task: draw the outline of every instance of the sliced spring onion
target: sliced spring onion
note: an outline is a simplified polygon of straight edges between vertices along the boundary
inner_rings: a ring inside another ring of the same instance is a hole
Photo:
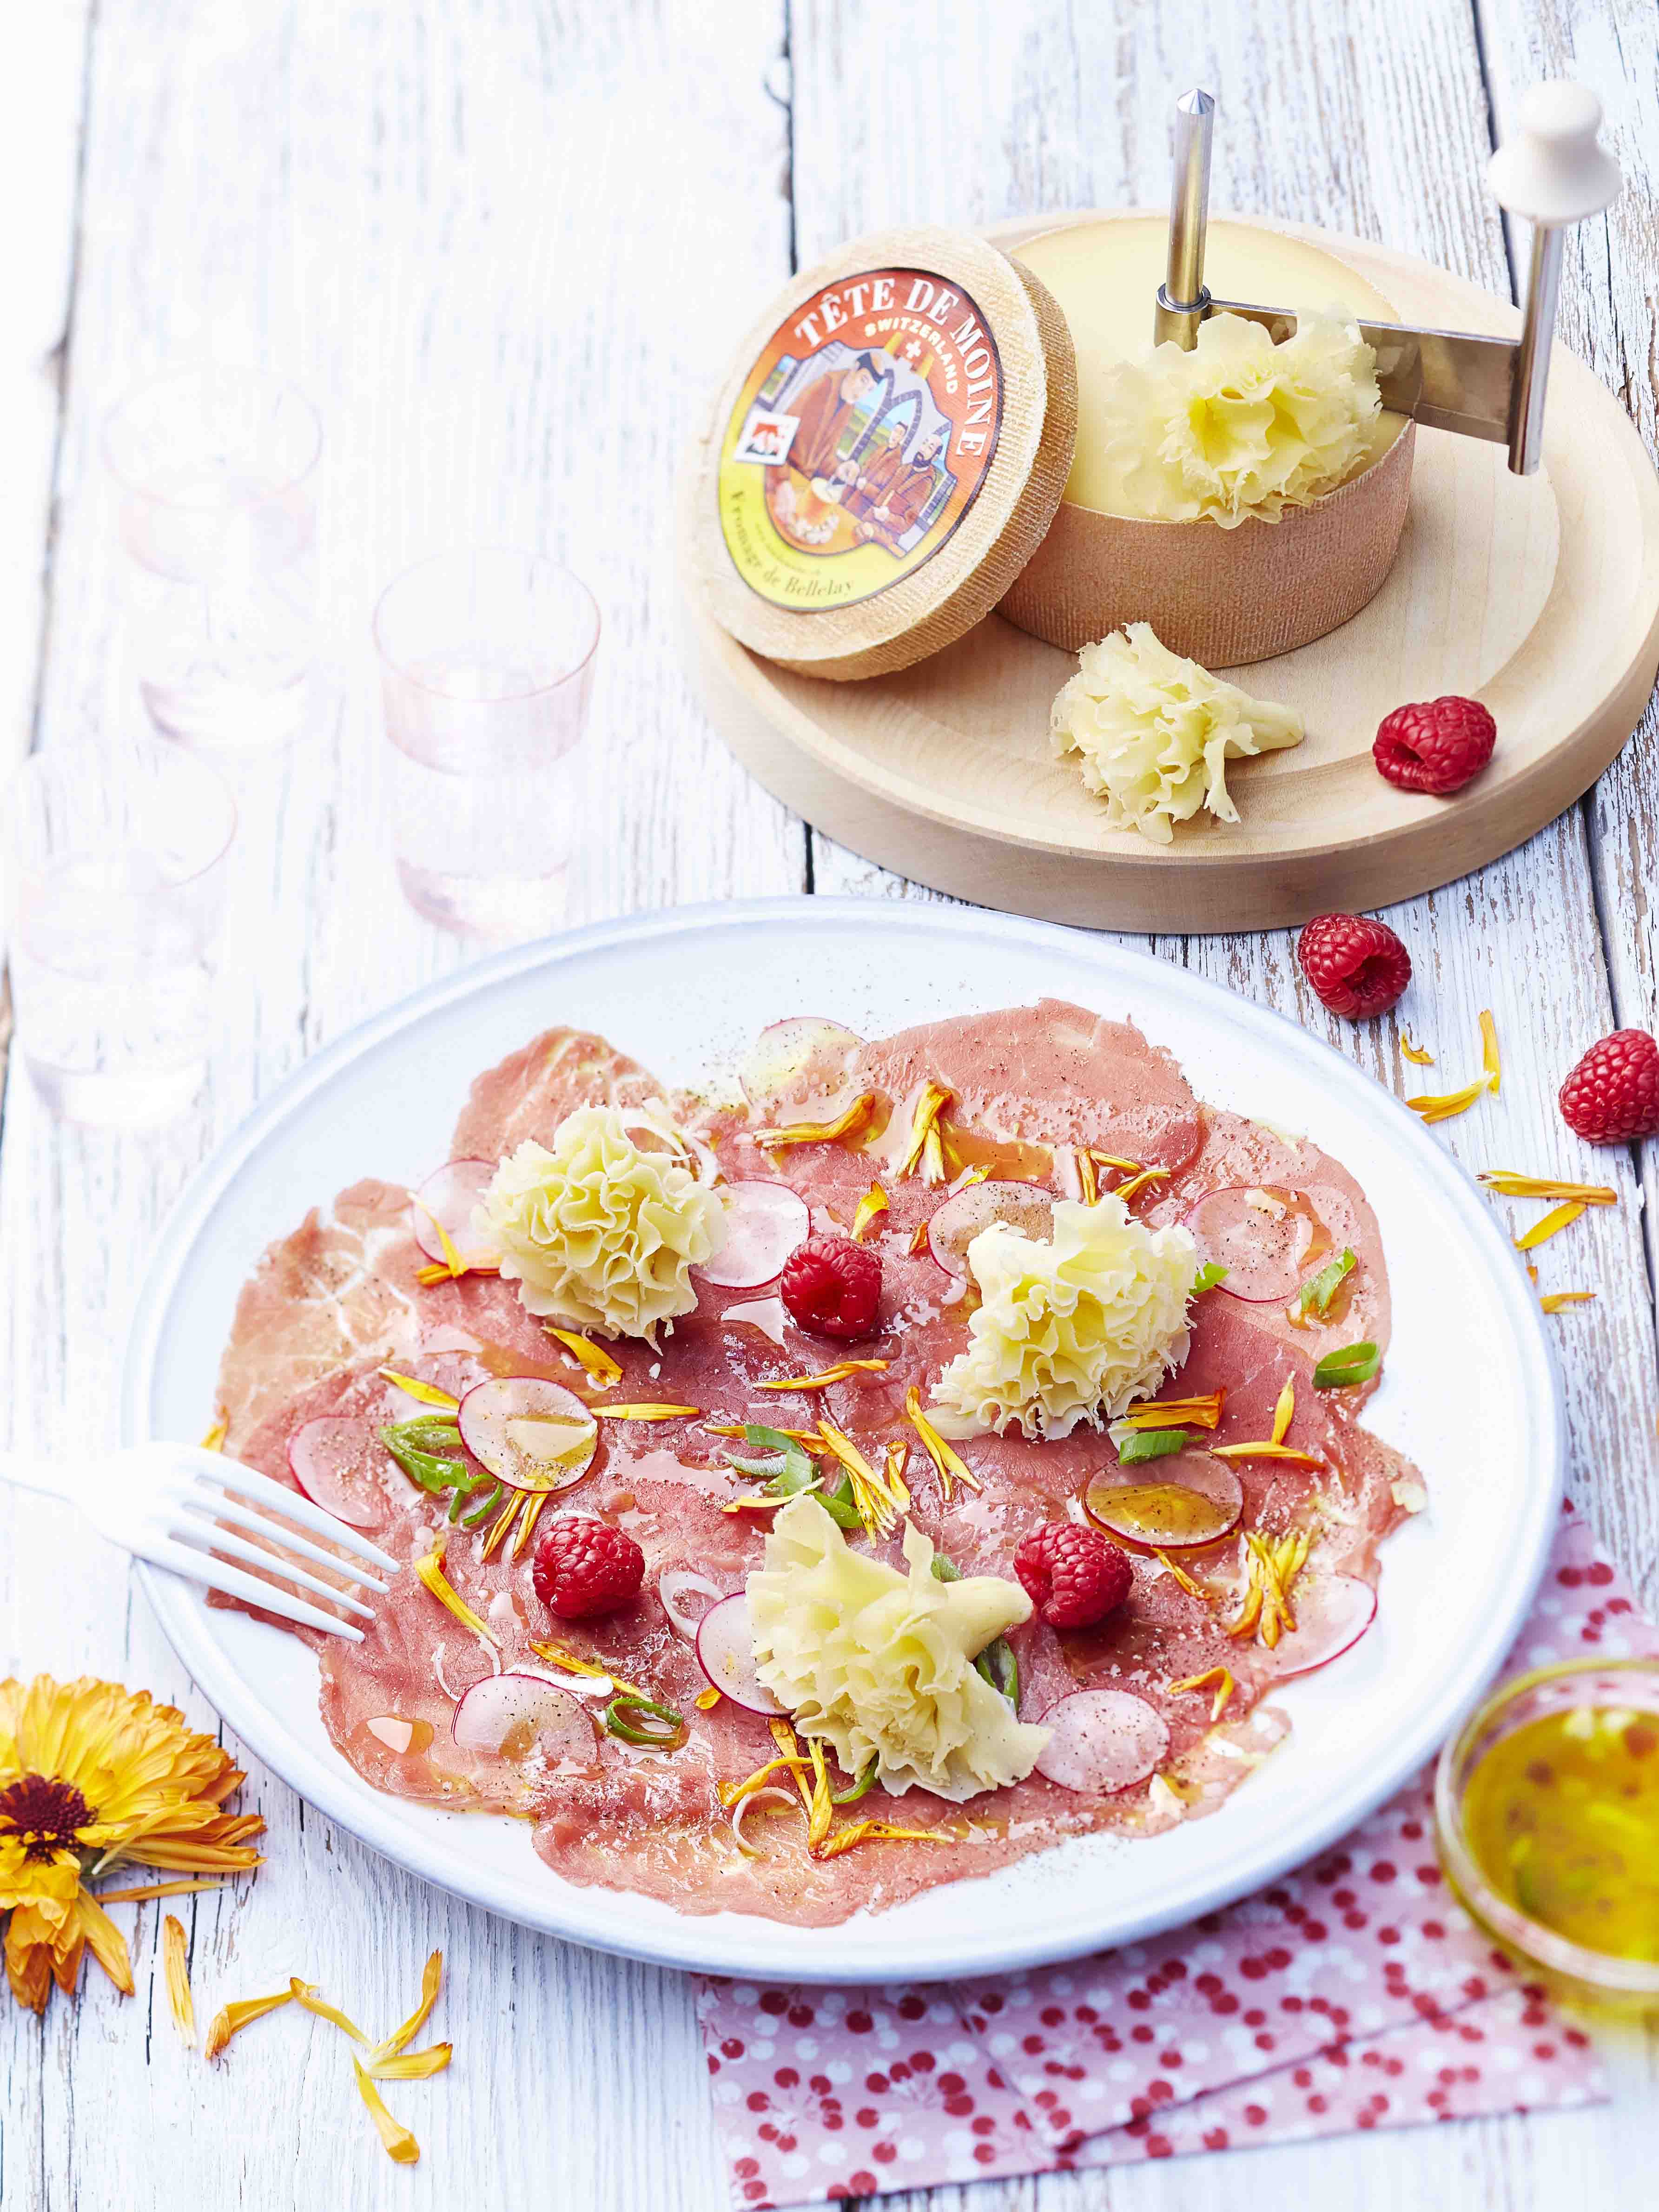
[[[1291,1304],[1288,1314],[1294,1323],[1301,1322],[1310,1314],[1324,1315],[1338,1287],[1357,1264],[1355,1252],[1346,1248],[1300,1287]]]
[[[1373,1341],[1364,1340],[1328,1353],[1316,1366],[1313,1378],[1316,1388],[1327,1389],[1346,1387],[1367,1382],[1376,1376],[1381,1365],[1381,1352]]]
[[[1200,1296],[1215,1288],[1225,1279],[1229,1271],[1226,1267],[1213,1261],[1206,1261],[1200,1267],[1194,1279],[1190,1295],[1194,1297]]]
[[[1133,1432],[1124,1437],[1119,1449],[1119,1464],[1131,1465],[1169,1455],[1187,1447],[1190,1440],[1183,1431],[1152,1430]]]
[[[836,1806],[842,1806],[859,1802],[869,1792],[875,1780],[878,1761],[872,1758],[855,1782],[847,1790],[831,1793],[830,1802]]]
[[[459,1455],[449,1455],[433,1446],[453,1444],[459,1455],[459,1431],[455,1422],[427,1416],[381,1428],[379,1438],[409,1480],[434,1495],[441,1495],[465,1480],[469,1471],[466,1462]]]
[[[1019,1695],[1019,1679],[1017,1658],[1006,1638],[999,1637],[980,1654],[974,1662],[975,1669],[990,1686],[1000,1692],[1017,1711]]]
[[[606,1729],[623,1741],[639,1747],[669,1749],[677,1747],[684,1736],[686,1724],[681,1713],[662,1704],[628,1692],[613,1698],[604,1711]]]

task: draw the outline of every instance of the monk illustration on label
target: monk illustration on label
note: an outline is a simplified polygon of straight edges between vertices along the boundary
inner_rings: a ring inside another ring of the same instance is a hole
[[[884,591],[931,557],[950,538],[979,493],[996,450],[1001,406],[1000,362],[973,298],[923,270],[853,270],[795,304],[757,352],[729,414],[718,471],[720,532],[738,575],[772,604],[806,614],[847,605]]]
[[[858,459],[843,501],[848,514],[861,522],[884,501],[893,483],[903,472],[905,465],[903,448],[907,426],[901,421],[890,420],[881,424],[874,433],[867,448]]]
[[[840,495],[830,490],[842,466],[836,450],[860,402],[871,393],[879,378],[872,356],[865,352],[841,373],[832,369],[808,385],[796,408],[797,425],[787,457],[788,464],[808,479],[819,498]]]
[[[856,523],[857,533],[860,540],[879,542],[896,555],[901,550],[899,541],[919,523],[943,479],[944,472],[939,465],[945,441],[940,432],[932,429],[925,434],[908,463],[902,461],[881,483],[878,494]]]

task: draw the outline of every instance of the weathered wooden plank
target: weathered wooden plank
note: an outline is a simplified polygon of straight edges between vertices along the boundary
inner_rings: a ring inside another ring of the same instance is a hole
[[[917,10],[899,67],[873,7],[798,8],[794,18],[796,225],[803,264],[855,231],[899,222],[985,222],[1048,207],[1165,201],[1168,106],[1176,91],[1197,80],[1219,93],[1215,204],[1328,226],[1421,254],[1507,295],[1510,289],[1498,216],[1484,187],[1487,100],[1472,15],[1455,0],[1406,6],[1106,9],[1061,19],[1036,6]],[[1587,1218],[1540,1258],[1545,1285],[1597,1287],[1599,1302],[1555,1322],[1570,1411],[1572,1490],[1655,1601],[1659,1512],[1651,1479],[1656,1388],[1654,1315],[1644,1263],[1639,1188],[1628,1161],[1591,1154],[1565,1131],[1553,1102],[1571,1050],[1612,1025],[1613,1005],[1591,890],[1594,855],[1622,903],[1613,974],[1619,1006],[1651,1009],[1652,793],[1640,804],[1628,755],[1599,799],[1594,835],[1577,809],[1500,864],[1388,915],[1413,950],[1417,977],[1401,1022],[1440,1055],[1434,1072],[1403,1064],[1395,1021],[1357,1029],[1327,1016],[1302,982],[1290,934],[1152,942],[1148,947],[1304,1022],[1401,1094],[1464,1079],[1477,1068],[1476,1015],[1492,1006],[1507,1058],[1504,1093],[1439,1133],[1464,1163],[1618,1178],[1622,1204]],[[1620,2172],[1652,2144],[1636,2087],[1613,2114],[1506,2120],[1391,2139],[1256,2153],[1251,2168],[1269,2191],[1345,2208],[1454,2202],[1538,2212],[1571,2190],[1589,2202],[1614,2201]],[[1132,2175],[1047,2181],[1032,2192],[1038,2204],[1185,2208],[1209,2201],[1215,2174],[1172,2161]],[[1631,196],[1622,268],[1621,353],[1600,356],[1571,320],[1567,338],[1592,358],[1646,366],[1652,313],[1642,294],[1652,258],[1650,202]],[[886,896],[929,895],[815,837],[815,888]],[[1631,8],[1619,15],[1627,64],[1651,98],[1652,23]],[[1610,817],[1607,788],[1630,793]],[[1510,1207],[1517,1230],[1535,1209]]]
[[[1653,13],[1626,1],[1553,0],[1528,10],[1480,0],[1480,14],[1498,137],[1513,129],[1517,100],[1532,82],[1562,75],[1587,82],[1603,100],[1603,137],[1624,167],[1625,191],[1606,214],[1578,228],[1564,257],[1560,331],[1565,342],[1592,366],[1630,410],[1651,453],[1659,454],[1659,363],[1656,363],[1653,273],[1659,242],[1654,185],[1659,171],[1659,82],[1655,80]],[[1586,802],[1591,878],[1606,948],[1614,1018],[1619,1024],[1659,1030],[1659,949],[1656,929],[1656,890],[1659,885],[1659,711],[1651,702],[1643,725]],[[1637,1167],[1646,1194],[1646,1254],[1650,1285],[1659,1280],[1659,1150],[1640,1147]],[[1563,1072],[1593,1035],[1586,1030],[1563,1036],[1559,1054]],[[1525,236],[1513,258],[1525,268]]]
[[[594,586],[605,620],[590,741],[569,776],[570,917],[802,884],[801,831],[737,770],[701,715],[678,665],[665,550],[673,466],[728,336],[787,272],[787,117],[765,87],[782,41],[771,0],[723,9],[716,23],[690,4],[554,11],[526,4],[207,10],[186,0],[112,0],[97,19],[42,725],[46,743],[133,713],[118,668],[117,579],[94,441],[100,410],[132,378],[204,353],[283,368],[319,401],[328,434],[323,568],[331,695],[290,754],[232,764],[243,811],[234,918],[234,1023],[200,1110],[179,1128],[144,1142],[53,1130],[15,1084],[0,1181],[0,1276],[9,1428],[42,1448],[106,1432],[131,1287],[160,1218],[192,1165],[282,1073],[353,1019],[467,956],[406,912],[393,884],[368,617],[377,589],[406,562],[449,544],[532,543],[562,555]],[[156,1907],[117,1909],[136,1928],[137,2001],[119,2004],[92,1969],[78,2006],[55,2002],[44,2026],[0,2008],[0,2197],[19,2207],[217,2203],[375,2205],[396,2193],[481,2202],[708,2206],[720,2200],[702,2063],[684,1982],[528,1937],[398,1875],[256,1769],[244,1796],[270,1821],[268,1867],[233,1894],[184,1900],[200,2013],[302,1972],[368,2022],[400,2017],[434,1944],[451,1961],[439,2030],[458,2042],[453,2074],[390,2097],[424,2145],[413,2177],[388,2172],[332,2032],[294,2014],[263,2023],[214,2070],[183,2051],[155,1985]],[[107,1673],[179,1700],[198,1725],[214,1723],[127,1586],[125,1567],[59,1509],[0,1499],[0,1612],[7,1668]]]

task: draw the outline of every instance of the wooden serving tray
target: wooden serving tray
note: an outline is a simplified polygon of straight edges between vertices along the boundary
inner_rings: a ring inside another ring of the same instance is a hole
[[[689,634],[713,720],[736,754],[769,790],[826,833],[878,865],[972,902],[1060,921],[1138,931],[1203,933],[1292,925],[1322,909],[1379,907],[1450,881],[1522,842],[1581,794],[1617,754],[1642,717],[1659,662],[1659,482],[1626,413],[1586,366],[1559,345],[1553,355],[1543,467],[1529,480],[1510,476],[1500,446],[1419,428],[1409,514],[1396,565],[1370,605],[1324,639],[1240,672],[1245,690],[1298,708],[1309,731],[1300,748],[1228,767],[1241,823],[1182,824],[1168,848],[1102,827],[1100,804],[1048,750],[1048,709],[1076,661],[992,615],[950,647],[904,671],[862,681],[826,682],[789,673],[742,647],[713,621],[696,592],[689,532],[682,516],[678,550]],[[1407,795],[1382,781],[1370,756],[1377,723],[1395,706],[1453,692],[1481,697],[1498,724],[1495,760],[1468,792],[1447,801]],[[1402,320],[1513,336],[1516,311],[1432,264],[1310,227],[1275,226],[1339,256],[1394,300]],[[1050,216],[991,233],[1005,248],[1055,224]]]

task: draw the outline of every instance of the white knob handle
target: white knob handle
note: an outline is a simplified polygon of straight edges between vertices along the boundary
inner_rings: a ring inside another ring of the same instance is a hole
[[[1623,183],[1618,162],[1596,143],[1603,112],[1599,99],[1588,86],[1565,80],[1544,82],[1532,88],[1520,101],[1517,133],[1492,156],[1487,174],[1496,198],[1505,210],[1548,228],[1575,222],[1605,208],[1617,195]]]

